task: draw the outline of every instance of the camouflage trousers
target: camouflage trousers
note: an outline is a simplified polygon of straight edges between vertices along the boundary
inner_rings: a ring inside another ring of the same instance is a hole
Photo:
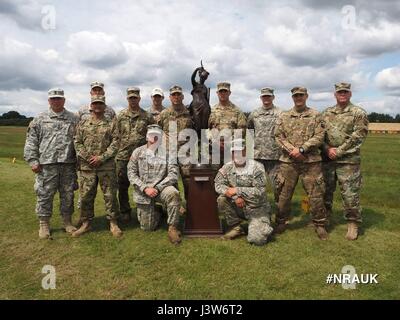
[[[279,186],[278,179],[279,170],[280,162],[279,160],[272,160],[254,159],[256,160],[263,164],[265,170],[270,182],[272,189],[274,193],[274,198],[276,206],[277,208],[278,204],[279,198],[278,190]]]
[[[80,171],[80,179],[79,183],[80,191],[81,205],[80,212],[81,214],[80,221],[91,220],[94,218],[94,204],[97,192],[97,188],[99,184],[103,194],[106,211],[106,215],[108,219],[117,219],[119,214],[117,198],[117,181],[115,171],[110,170],[100,171],[85,171]]]
[[[34,188],[37,197],[36,210],[37,217],[51,217],[53,210],[53,203],[54,197],[57,191],[59,192],[60,202],[60,214],[63,216],[72,215],[74,211],[74,190],[77,190],[77,185],[76,164],[63,164],[59,163],[57,164],[52,164],[42,165],[42,170],[36,174]]]
[[[121,214],[130,214],[131,212],[131,207],[129,201],[129,196],[128,191],[130,184],[127,174],[127,167],[128,161],[122,160],[117,160],[116,163],[116,170],[118,185],[118,194],[119,206]]]
[[[314,224],[324,226],[327,219],[327,216],[323,198],[325,191],[325,185],[322,170],[321,162],[309,163],[287,163],[281,162],[280,167],[280,171],[278,177],[278,190],[279,194],[278,211],[276,217],[276,223],[286,223],[289,219],[291,208],[291,200],[299,178],[301,178],[304,190],[305,190],[309,199],[311,216]]]
[[[179,164],[179,171],[182,181],[184,189],[184,197],[187,202],[189,184],[190,178],[190,169],[191,165],[189,164]],[[178,186],[175,187],[178,189]]]
[[[240,224],[244,220],[248,220],[248,233],[247,238],[248,242],[258,245],[262,245],[266,243],[268,239],[268,237],[273,231],[270,220],[270,207],[268,203],[264,206],[256,208],[251,208],[247,206],[244,208],[240,208],[235,204],[234,200],[230,199],[223,195],[221,195],[217,198],[218,208],[219,212],[224,214],[228,227],[232,228],[233,227]]]
[[[362,222],[360,199],[360,193],[362,182],[362,177],[360,168],[360,164],[353,164],[337,163],[334,161],[323,162],[323,170],[326,186],[326,190],[324,198],[325,205],[328,211],[332,211],[333,197],[336,188],[336,184],[338,181],[340,189],[344,211],[344,216],[346,220],[351,221]]]
[[[137,203],[137,215],[140,225],[141,229],[148,231],[152,231],[156,230],[160,223],[161,217],[161,213],[156,207],[156,202],[160,202],[166,210],[168,216],[167,221],[168,225],[177,226],[179,222],[179,218],[180,198],[179,191],[173,186],[168,186],[163,189],[157,196],[158,197],[153,198],[150,204],[141,204]]]

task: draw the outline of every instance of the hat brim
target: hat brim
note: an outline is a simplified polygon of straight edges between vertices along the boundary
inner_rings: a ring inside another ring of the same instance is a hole
[[[183,92],[179,90],[174,90],[170,92],[170,94],[177,93],[181,93],[182,95]]]
[[[216,90],[218,91],[217,92],[221,91],[222,90],[230,91],[230,89],[226,88],[220,88]]]
[[[94,100],[90,102],[92,103],[96,103],[100,102],[100,103],[104,104],[106,103],[102,100]]]
[[[91,86],[91,89],[95,88],[99,88],[104,89],[104,87],[99,85],[93,85],[95,86]]]
[[[129,94],[128,93],[127,98],[135,97],[140,98],[140,95],[136,94]]]
[[[274,94],[270,93],[263,93],[265,94],[261,94],[260,97],[265,96],[274,96]]]
[[[296,91],[292,93],[292,96],[296,94],[304,94],[304,95],[308,93],[306,92],[300,91]]]
[[[47,97],[51,99],[52,98],[65,98],[65,96],[59,95],[52,95]]]
[[[346,91],[351,92],[351,90],[346,88],[342,88],[334,90],[337,92],[342,91]]]
[[[163,97],[164,97],[164,95],[159,93],[154,93],[156,94],[152,94],[151,97],[158,96],[156,95]]]

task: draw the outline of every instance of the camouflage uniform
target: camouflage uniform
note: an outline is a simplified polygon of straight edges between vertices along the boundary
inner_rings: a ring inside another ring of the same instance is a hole
[[[245,167],[242,168],[236,167],[233,161],[227,163],[219,170],[215,178],[215,190],[219,195],[217,199],[219,212],[224,213],[228,227],[233,227],[239,225],[244,218],[249,221],[248,235],[246,240],[257,245],[262,245],[266,243],[268,236],[272,233],[272,229],[270,225],[270,206],[266,198],[265,184],[266,186],[265,171],[262,165],[258,162],[250,159]],[[225,196],[225,193],[229,187],[235,187],[238,189],[237,196],[243,198],[245,202],[245,208],[238,208],[233,199]]]
[[[182,105],[182,108],[179,110],[175,110],[173,106],[171,106],[164,110],[160,115],[160,119],[159,124],[167,138],[167,147],[169,146],[168,135],[170,132],[170,122],[176,122],[177,131],[176,133],[178,136],[180,132],[185,129],[193,129],[193,122],[189,111],[186,106]],[[188,188],[190,177],[190,164],[185,164],[181,163],[180,159],[178,158],[179,169],[182,180],[184,187],[185,199],[187,199],[188,193]],[[178,153],[181,146],[187,142],[185,141],[182,142],[178,141],[177,145],[178,149],[177,151]]]
[[[241,136],[244,137],[247,126],[247,121],[246,117],[242,111],[236,105],[231,102],[226,106],[224,106],[218,103],[212,107],[211,113],[208,122],[208,129],[218,129],[221,134],[221,130],[227,129],[232,130],[232,135],[231,139],[233,139],[233,129],[240,129],[244,130]],[[221,167],[225,161],[224,156],[224,149],[220,149],[220,164],[213,164],[213,168],[217,170]],[[213,144],[217,143],[219,145],[220,141],[212,140]]]
[[[247,125],[249,129],[255,129],[254,150],[254,159],[260,162],[264,165],[264,168],[269,177],[273,191],[276,205],[277,205],[279,197],[277,190],[278,181],[277,180],[279,169],[279,159],[281,154],[281,150],[275,140],[275,135],[274,137],[276,123],[278,118],[281,113],[280,109],[273,105],[269,110],[262,106],[257,109],[250,114],[248,120]]]
[[[144,144],[133,152],[128,164],[128,177],[134,189],[133,195],[137,206],[137,215],[142,229],[148,231],[152,231],[156,229],[160,222],[161,214],[155,207],[155,202],[161,202],[164,207],[166,207],[168,218],[167,223],[171,226],[177,227],[179,220],[179,216],[180,200],[179,191],[173,186],[177,184],[178,166],[168,163],[168,159],[165,150],[160,148],[153,152]],[[158,194],[155,198],[151,198],[146,195],[144,191],[148,187],[158,189]]]
[[[360,192],[362,181],[360,166],[361,159],[360,154],[360,148],[366,137],[368,132],[368,120],[366,112],[361,108],[350,103],[343,109],[337,105],[326,109],[323,113],[323,118],[326,124],[326,131],[325,142],[323,145],[324,157],[323,168],[326,186],[326,191],[324,199],[326,207],[328,211],[332,210],[333,195],[336,188],[336,183],[338,180],[340,188],[346,220],[358,222],[362,222],[360,200]],[[333,161],[328,158],[326,154],[329,147],[335,147],[337,151],[337,158]]]
[[[83,105],[79,110],[77,114],[79,118],[79,120],[88,119],[91,117],[90,109],[90,105]],[[106,105],[104,113],[104,117],[109,120],[111,120],[115,118],[116,114],[114,110],[110,107]]]
[[[99,183],[103,193],[105,204],[107,218],[110,220],[117,218],[119,213],[117,198],[117,180],[115,172],[115,165],[114,158],[117,153],[119,145],[118,135],[116,121],[105,118],[96,121],[93,117],[81,120],[78,126],[75,138],[75,146],[78,158],[80,174],[81,222],[88,220],[92,220],[94,216],[94,203]],[[94,167],[89,164],[89,160],[92,155],[100,156],[101,160],[100,166]]]
[[[160,115],[163,110],[165,110],[165,107],[162,106],[161,111],[155,109],[154,106],[152,106],[148,108],[148,112],[152,115],[154,120],[156,124],[160,124]]]
[[[118,195],[121,214],[131,214],[128,191],[129,187],[129,182],[127,174],[127,165],[130,157],[133,151],[140,146],[146,143],[146,138],[147,126],[154,123],[152,116],[147,112],[141,108],[137,111],[131,111],[128,107],[120,112],[117,116],[117,121],[120,138],[120,146],[116,158],[116,167],[119,189]]]
[[[291,200],[299,177],[301,177],[304,188],[309,198],[310,206],[310,211],[313,222],[316,226],[324,226],[326,219],[326,212],[323,200],[323,195],[325,191],[325,187],[321,165],[321,157],[319,148],[323,142],[325,132],[321,114],[317,111],[306,106],[303,111],[299,112],[294,108],[281,114],[278,120],[275,132],[276,141],[281,147],[283,152],[280,158],[280,172],[278,176],[278,191],[279,195],[278,212],[276,217],[277,223],[282,224],[286,223],[290,214]],[[303,146],[305,159],[304,161],[296,161],[288,155],[295,147],[299,148]]]
[[[77,188],[76,163],[76,157],[73,140],[78,120],[77,116],[70,112],[64,109],[60,114],[55,113],[50,107],[49,110],[38,115],[30,124],[28,128],[24,150],[24,159],[31,165],[41,165],[42,169],[36,176],[34,188],[37,196],[36,212],[39,217],[51,217],[53,208],[53,201],[55,193],[58,191],[60,195],[60,214],[63,216],[69,216],[73,214],[74,208],[74,192]]]

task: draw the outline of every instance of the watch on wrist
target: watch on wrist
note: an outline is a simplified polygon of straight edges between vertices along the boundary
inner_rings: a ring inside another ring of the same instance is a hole
[[[305,154],[303,153],[305,152],[303,147],[299,147],[299,151],[301,154]]]

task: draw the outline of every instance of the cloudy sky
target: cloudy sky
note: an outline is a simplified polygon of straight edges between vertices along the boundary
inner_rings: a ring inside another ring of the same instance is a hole
[[[333,83],[340,81],[352,82],[354,103],[358,103],[369,112],[400,113],[400,1],[375,1],[346,0],[330,1],[307,0],[289,1],[151,1],[126,1],[0,0],[0,114],[14,109],[26,115],[35,115],[47,108],[47,90],[52,87],[64,88],[67,100],[67,108],[74,111],[89,100],[89,82],[96,80],[102,81],[106,84],[107,103],[119,111],[126,106],[125,91],[128,86],[140,86],[142,93],[142,108],[150,104],[149,94],[152,88],[158,85],[165,90],[177,83],[185,89],[185,103],[190,104],[190,76],[201,60],[210,74],[207,84],[211,89],[211,103],[216,103],[215,86],[218,81],[229,81],[232,85],[232,101],[248,112],[259,105],[259,89],[265,86],[276,88],[276,104],[284,109],[291,108],[290,88],[297,85],[307,86],[310,94],[309,105],[320,109],[333,104]]]

